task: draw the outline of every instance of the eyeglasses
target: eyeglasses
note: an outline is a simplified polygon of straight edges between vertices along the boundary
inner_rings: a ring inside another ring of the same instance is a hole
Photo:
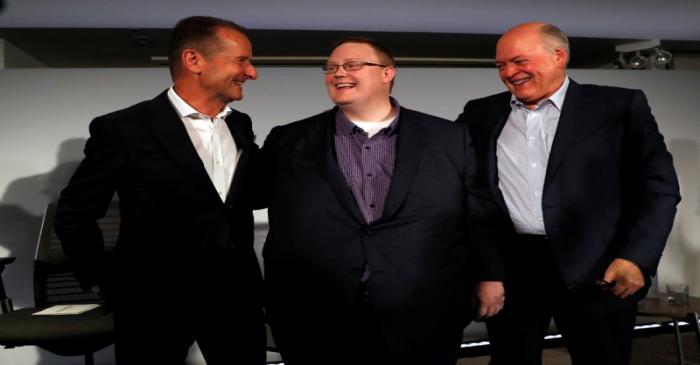
[[[335,64],[327,64],[322,66],[323,72],[326,74],[331,74],[336,73],[340,66],[347,71],[356,71],[361,69],[366,66],[389,67],[386,65],[369,62],[359,61],[351,61],[345,63],[341,65]]]

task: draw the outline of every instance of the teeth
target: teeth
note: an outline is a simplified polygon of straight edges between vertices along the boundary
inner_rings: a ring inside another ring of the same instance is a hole
[[[519,85],[524,83],[530,80],[528,79],[530,78],[526,78],[526,79],[517,80],[513,81],[510,82],[515,85]]]
[[[335,84],[336,88],[341,88],[352,87],[356,85],[353,83],[338,83],[340,84]]]

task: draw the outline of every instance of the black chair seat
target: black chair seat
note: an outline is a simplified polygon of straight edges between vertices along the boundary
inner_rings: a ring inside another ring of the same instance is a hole
[[[18,310],[0,315],[0,343],[8,347],[30,345],[36,345],[63,356],[74,356],[84,354],[88,348],[93,353],[113,343],[113,314],[105,310],[104,305],[80,314],[72,315],[42,315],[32,316],[32,314],[45,308],[27,308]],[[75,316],[80,316],[81,320],[77,322]]]
[[[56,207],[53,203],[47,206],[43,219],[36,252],[33,263],[33,280],[35,307],[13,311],[12,301],[7,295],[0,275],[0,342],[0,346],[8,348],[34,345],[62,356],[83,356],[85,365],[94,365],[94,353],[114,343],[114,333],[113,314],[101,306],[80,314],[72,315],[31,315],[36,312],[54,305],[104,303],[104,298],[97,292],[83,290],[53,229],[53,224]],[[112,254],[117,241],[120,222],[118,202],[113,202],[98,223],[103,234],[103,248],[106,257]],[[0,274],[8,264],[13,262],[14,258],[0,258]]]

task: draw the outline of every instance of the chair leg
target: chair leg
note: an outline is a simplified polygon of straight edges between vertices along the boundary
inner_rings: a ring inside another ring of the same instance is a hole
[[[0,299],[0,313],[8,313],[13,311],[14,310],[12,302],[10,298],[3,298],[5,299]]]
[[[679,325],[678,321],[675,319],[673,319],[673,323],[674,327],[676,343],[677,347],[677,352],[679,363],[680,365],[684,365],[684,360],[682,344]]]
[[[85,365],[94,365],[94,358],[93,353],[87,353],[83,356],[85,357]]]
[[[698,341],[699,346],[700,344],[700,324],[699,320],[698,315],[696,312],[692,312],[688,314],[688,318],[689,320],[693,325],[696,334],[696,338]]]

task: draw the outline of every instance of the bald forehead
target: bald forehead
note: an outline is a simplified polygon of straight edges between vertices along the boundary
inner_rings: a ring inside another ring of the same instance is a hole
[[[558,48],[563,49],[568,55],[569,51],[568,41],[565,34],[555,26],[546,23],[536,22],[531,22],[518,25],[506,31],[498,41],[498,45],[505,43],[510,44],[519,41],[523,41],[528,42],[531,46],[535,44],[545,47],[548,51],[553,51]]]
[[[510,29],[502,35],[498,42],[499,44],[502,43],[517,41],[522,39],[526,39],[527,41],[531,42],[535,41],[541,43],[543,40],[542,25],[538,23],[527,23],[529,24],[520,25]]]

